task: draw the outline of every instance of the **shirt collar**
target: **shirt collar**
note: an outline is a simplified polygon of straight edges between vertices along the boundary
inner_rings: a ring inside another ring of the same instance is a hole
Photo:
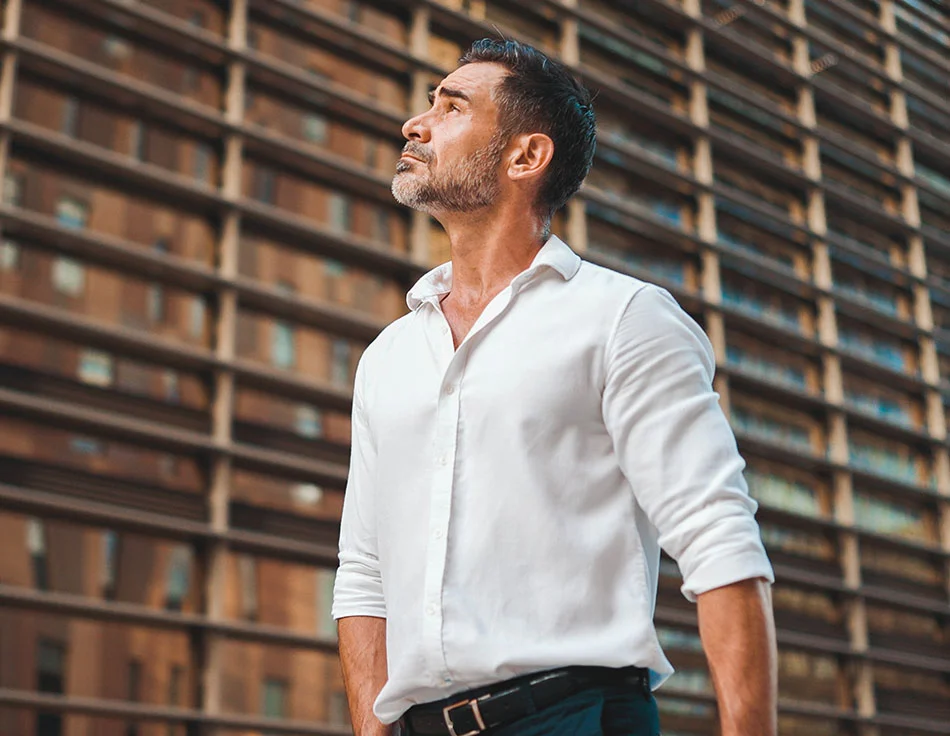
[[[571,279],[580,268],[581,258],[565,243],[553,234],[537,254],[529,267],[516,278],[522,282],[546,265],[561,275],[565,281]],[[448,293],[452,285],[452,264],[450,260],[434,268],[417,281],[407,294],[407,304],[410,310],[414,311],[424,303],[431,302]]]

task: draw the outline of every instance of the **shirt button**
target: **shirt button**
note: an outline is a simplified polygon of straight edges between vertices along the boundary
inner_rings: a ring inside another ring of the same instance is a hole
[[[454,394],[455,390],[455,388],[453,385],[449,385],[446,390],[446,394],[450,395]]]
[[[450,677],[446,677],[443,679],[443,683],[446,685],[450,685],[452,684],[452,680]]]
[[[443,536],[443,532],[440,530],[436,530],[433,536],[437,539],[441,539]]]
[[[430,604],[426,607],[426,613],[430,616],[434,616],[436,613],[436,608],[434,605]]]
[[[448,457],[446,456],[441,456],[438,461],[440,465],[445,466],[448,464]]]

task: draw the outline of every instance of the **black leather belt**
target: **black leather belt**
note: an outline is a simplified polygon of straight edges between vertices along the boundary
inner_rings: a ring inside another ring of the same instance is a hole
[[[409,709],[403,717],[403,724],[409,728],[409,734],[451,736],[475,736],[491,728],[505,725],[546,708],[583,690],[599,686],[632,686],[645,696],[650,695],[649,670],[637,667],[616,668],[596,667],[568,667],[521,677],[459,694],[441,701],[417,705]]]

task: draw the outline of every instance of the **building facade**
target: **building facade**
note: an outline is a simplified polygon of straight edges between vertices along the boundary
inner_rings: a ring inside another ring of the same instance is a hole
[[[502,32],[563,58],[596,92],[600,139],[594,171],[578,197],[556,218],[554,230],[591,261],[662,284],[705,327],[717,352],[717,389],[749,465],[747,475],[778,580],[773,591],[780,646],[781,736],[920,736],[950,733],[950,457],[946,438],[950,392],[950,7],[938,0],[210,0],[4,0],[0,54],[0,736],[154,736],[349,733],[329,606],[348,453],[351,380],[361,351],[382,327],[405,312],[404,292],[448,251],[438,225],[395,204],[388,192],[403,124],[473,39]],[[681,597],[676,563],[664,559],[655,622],[677,673],[658,696],[666,736],[716,734],[715,701],[691,606]]]

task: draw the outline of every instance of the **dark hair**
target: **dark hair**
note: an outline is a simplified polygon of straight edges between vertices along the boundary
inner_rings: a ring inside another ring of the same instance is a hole
[[[519,133],[538,132],[548,135],[554,143],[554,154],[539,191],[537,204],[547,218],[560,208],[577,192],[590,170],[596,145],[596,124],[589,91],[575,79],[564,65],[549,58],[534,47],[516,41],[487,39],[477,40],[459,60],[460,66],[478,62],[497,62],[510,72],[495,91],[495,99],[499,106],[500,123],[499,130],[506,138]]]

